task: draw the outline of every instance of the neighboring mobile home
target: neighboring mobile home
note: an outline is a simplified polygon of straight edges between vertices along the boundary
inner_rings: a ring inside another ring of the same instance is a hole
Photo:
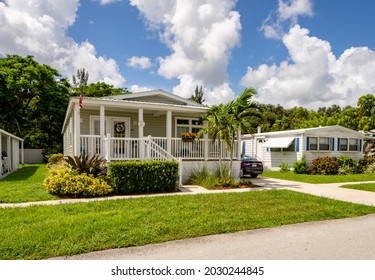
[[[318,157],[330,156],[331,157],[337,157],[341,155],[348,156],[355,160],[359,160],[363,155],[363,142],[365,137],[364,133],[359,132],[337,125],[331,126],[292,130],[276,132],[272,132],[243,135],[242,140],[242,152],[248,155],[255,157],[263,162],[265,167],[272,170],[278,170],[281,163],[287,163],[291,168],[296,160],[301,160],[304,155],[308,164],[311,164],[312,160]]]
[[[121,160],[168,159],[180,159],[182,163],[183,182],[190,172],[203,164],[209,168],[214,166],[219,158],[219,151],[221,151],[221,157],[229,160],[229,154],[226,150],[224,142],[213,142],[206,136],[202,139],[189,142],[189,139],[182,139],[182,133],[196,133],[204,126],[199,117],[205,116],[208,111],[208,107],[161,90],[153,90],[144,92],[98,98],[84,97],[81,105],[79,97],[71,98],[68,106],[62,131],[64,142],[64,155],[99,154],[109,162]],[[235,147],[235,159],[240,158],[240,140]],[[238,175],[240,166],[239,160],[232,173]]]
[[[5,131],[0,128],[0,154],[1,152],[0,159],[0,178],[2,178],[14,171],[18,170],[20,163],[20,145],[21,147],[21,162],[23,165],[23,142],[24,140]]]

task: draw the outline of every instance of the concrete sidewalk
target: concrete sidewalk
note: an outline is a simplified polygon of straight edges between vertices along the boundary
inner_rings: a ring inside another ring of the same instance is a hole
[[[375,181],[344,183],[318,184],[313,184],[303,183],[292,181],[283,180],[266,178],[256,178],[258,179],[253,179],[253,183],[264,187],[268,189],[285,189],[329,198],[342,201],[368,205],[375,206],[375,192],[364,191],[351,189],[342,188],[340,187],[344,185],[355,184],[371,183],[375,184]]]

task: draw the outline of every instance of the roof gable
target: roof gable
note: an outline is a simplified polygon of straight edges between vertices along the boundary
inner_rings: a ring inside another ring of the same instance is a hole
[[[359,136],[363,136],[364,134],[360,132],[350,129],[344,127],[339,125],[335,125],[333,126],[326,126],[311,128],[299,129],[293,130],[289,130],[272,132],[258,133],[253,135],[256,137],[280,137],[293,135],[308,134],[308,135],[318,133],[327,133],[327,135],[331,134],[334,131],[338,131],[350,134],[354,134]],[[251,136],[249,135],[244,135],[244,138],[251,138]]]
[[[154,103],[168,104],[179,105],[183,105],[199,107],[207,107],[207,106],[194,102],[173,94],[164,91],[159,89],[160,90],[155,90],[140,92],[129,94],[114,96],[105,97],[105,99],[122,100]]]

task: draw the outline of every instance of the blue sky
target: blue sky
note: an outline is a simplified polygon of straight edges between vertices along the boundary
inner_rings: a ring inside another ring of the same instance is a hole
[[[375,93],[375,18],[372,13],[375,9],[375,2],[371,0],[346,1],[334,0],[327,1],[319,0],[189,0],[83,0],[30,0],[26,2],[19,0],[0,1],[0,54],[34,55],[37,60],[58,69],[62,75],[70,78],[78,68],[84,67],[90,72],[90,82],[103,81],[135,91],[159,88],[186,97],[190,96],[197,84],[203,86],[208,104],[227,102],[243,91],[245,87],[254,87],[258,92],[256,99],[263,103],[281,104],[286,107],[301,106],[314,109],[334,104],[355,106],[359,97],[367,93]]]

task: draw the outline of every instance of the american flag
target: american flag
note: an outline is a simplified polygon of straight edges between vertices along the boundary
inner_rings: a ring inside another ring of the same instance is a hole
[[[81,93],[79,99],[79,109],[82,109],[83,107],[82,103],[83,101],[83,93]]]

